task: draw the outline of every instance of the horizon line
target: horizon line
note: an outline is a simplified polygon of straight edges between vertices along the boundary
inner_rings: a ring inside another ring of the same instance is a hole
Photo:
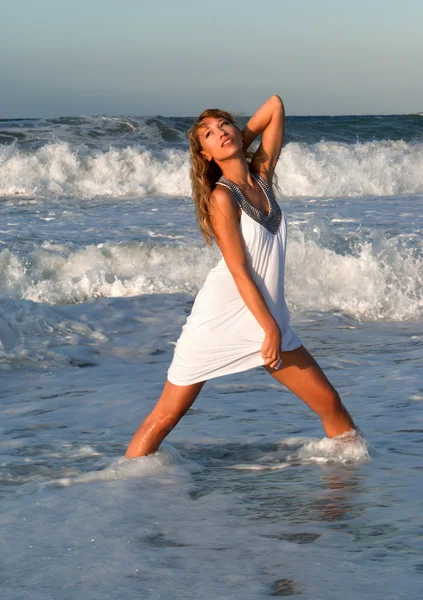
[[[164,115],[160,113],[152,114],[114,114],[98,113],[84,114],[66,114],[55,116],[36,116],[14,117],[0,117],[0,121],[35,120],[42,119],[65,118],[69,118],[104,117],[124,117],[147,118],[152,118],[159,117],[166,118],[195,119],[197,116],[189,115],[185,116],[173,115]],[[286,115],[286,118],[293,117],[334,117],[373,116],[423,116],[423,111],[417,111],[415,112],[393,113],[353,113],[331,114],[294,114]],[[244,117],[248,118],[252,116],[242,112],[230,111],[236,117]]]

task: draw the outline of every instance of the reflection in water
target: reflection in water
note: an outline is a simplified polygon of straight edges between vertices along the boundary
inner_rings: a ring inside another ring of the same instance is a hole
[[[237,508],[237,512],[257,521],[280,523],[286,521],[289,525],[315,521],[332,522],[353,518],[362,513],[363,508],[354,499],[361,490],[363,476],[360,465],[317,464],[313,461],[298,460],[298,452],[292,453],[292,445],[274,444],[242,444],[231,443],[203,446],[189,446],[189,457],[202,465],[204,469],[194,474],[195,490],[190,494],[196,499],[217,489],[229,494],[234,494],[244,499]]]
[[[356,517],[364,511],[364,508],[356,503],[355,498],[361,490],[362,482],[362,476],[354,470],[344,468],[330,473],[325,473],[321,475],[321,480],[324,485],[322,497],[316,500],[316,510],[320,515],[321,520],[328,522],[332,522]]]

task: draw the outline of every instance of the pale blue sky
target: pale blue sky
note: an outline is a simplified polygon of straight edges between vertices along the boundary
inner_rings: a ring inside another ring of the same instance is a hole
[[[288,115],[385,114],[423,111],[422,43],[423,4],[421,0],[278,0],[215,0],[208,2],[194,0],[0,0],[1,31],[0,42],[0,118],[102,114],[115,115],[136,115],[195,116],[208,107],[219,107],[249,116],[269,95],[276,93],[283,97]]]

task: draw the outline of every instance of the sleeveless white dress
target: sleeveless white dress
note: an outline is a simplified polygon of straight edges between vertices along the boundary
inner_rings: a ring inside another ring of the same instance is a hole
[[[220,260],[209,272],[195,299],[193,306],[175,346],[173,358],[167,373],[168,380],[175,385],[187,385],[226,375],[244,371],[266,364],[260,352],[266,334],[243,300],[221,252]],[[282,338],[282,350],[291,351],[303,345],[290,326],[290,317],[284,295],[284,277],[287,227],[285,217],[280,208],[267,181],[257,173],[251,173],[263,190],[269,202],[270,212],[266,215],[250,204],[236,184],[222,176],[217,183],[228,187],[242,210],[240,226],[251,274],[264,299],[269,310],[280,327]]]

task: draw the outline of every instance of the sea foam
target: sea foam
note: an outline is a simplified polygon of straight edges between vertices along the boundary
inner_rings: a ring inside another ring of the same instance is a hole
[[[89,245],[76,251],[71,245],[44,243],[24,258],[8,250],[0,252],[0,292],[10,297],[50,304],[67,304],[85,301],[94,297],[109,297],[132,296],[156,293],[183,293],[195,295],[203,283],[208,271],[219,259],[217,248],[205,249],[198,246],[183,246],[173,247],[157,242],[130,243]],[[402,238],[392,238],[373,245],[371,241],[359,240],[354,249],[348,253],[327,247],[306,235],[298,228],[292,227],[287,257],[286,292],[290,308],[301,311],[339,311],[358,320],[406,320],[419,318],[423,305],[423,261],[418,246],[403,245]]]
[[[0,147],[0,195],[5,197],[19,195],[55,198],[65,196],[69,198],[118,197],[138,196],[147,194],[177,196],[191,196],[189,177],[189,152],[183,148],[151,148],[139,145],[122,148],[111,147],[106,151],[94,150],[86,145],[77,145],[61,141],[49,143],[33,151],[23,151],[12,145]],[[313,144],[298,142],[287,143],[284,147],[276,170],[282,194],[288,196],[388,196],[423,192],[423,144],[419,142],[393,141],[382,141],[347,143],[323,140]]]
[[[296,457],[303,460],[321,463],[339,463],[344,464],[358,462],[366,462],[372,459],[368,443],[360,432],[355,431],[348,431],[343,434],[330,438],[326,438],[306,442],[298,451]]]

